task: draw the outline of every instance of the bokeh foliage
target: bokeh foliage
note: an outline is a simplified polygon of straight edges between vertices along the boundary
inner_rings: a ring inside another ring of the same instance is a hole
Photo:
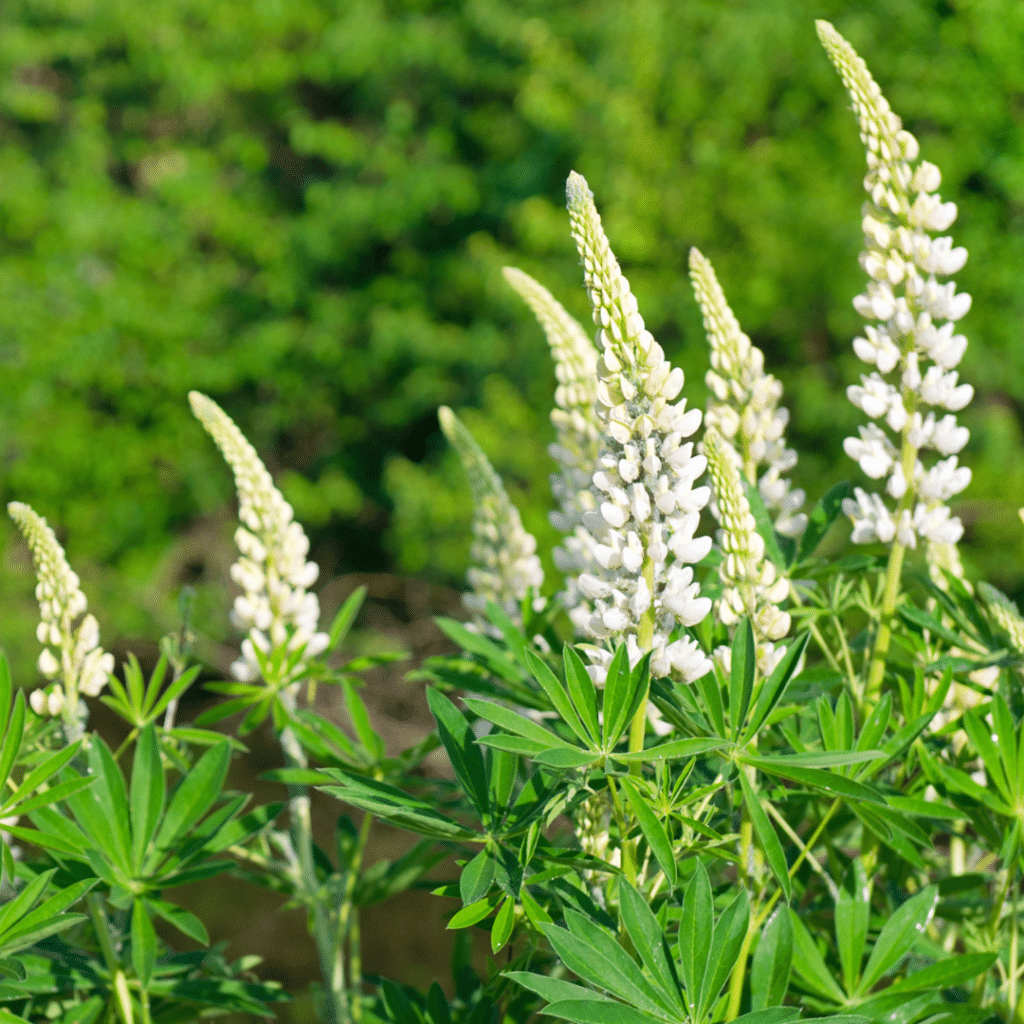
[[[857,261],[863,158],[853,116],[814,35],[813,18],[829,17],[860,51],[962,209],[954,237],[972,253],[959,282],[974,296],[963,373],[980,391],[967,416],[974,482],[956,511],[966,522],[966,562],[1011,592],[1020,590],[1024,550],[1014,512],[1024,493],[1024,348],[1018,342],[1024,311],[1024,9],[1013,0],[797,0],[784,4],[653,0],[158,0],[7,0],[0,9],[0,497],[27,500],[57,524],[102,616],[105,636],[154,635],[172,622],[173,595],[182,581],[226,578],[216,552],[230,534],[230,481],[188,410],[185,393],[195,387],[221,401],[260,450],[310,531],[326,579],[342,571],[386,569],[458,580],[468,551],[469,495],[435,425],[437,404],[462,409],[536,532],[545,531],[548,422],[554,380],[542,335],[497,272],[511,262],[540,278],[579,316],[587,314],[561,194],[570,167],[586,174],[649,326],[687,375],[690,400],[702,403],[706,347],[684,268],[690,244],[712,257],[737,315],[786,386],[800,481],[814,497],[857,467],[841,455],[841,440],[860,417],[842,393],[859,372],[848,346],[859,325],[849,300],[863,285]],[[7,532],[0,641],[31,635],[30,583]]]

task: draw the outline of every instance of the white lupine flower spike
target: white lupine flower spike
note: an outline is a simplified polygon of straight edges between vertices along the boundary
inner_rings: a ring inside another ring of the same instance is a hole
[[[590,485],[600,451],[601,428],[595,409],[597,351],[583,328],[545,288],[528,275],[516,268],[506,267],[503,271],[505,278],[531,309],[544,331],[554,360],[557,385],[551,419],[557,431],[557,442],[549,447],[550,454],[560,466],[560,472],[551,476],[551,487],[559,509],[550,512],[551,523],[565,536],[563,544],[552,552],[555,564],[566,576],[565,606],[571,609],[580,605],[576,579],[581,572],[600,572],[593,559],[593,541],[582,525],[583,513],[594,508]]]
[[[705,378],[710,391],[705,419],[706,426],[716,428],[725,444],[736,454],[743,477],[758,489],[779,533],[793,538],[802,534],[807,524],[807,515],[799,511],[806,499],[803,490],[791,488],[786,475],[796,466],[796,451],[786,447],[784,432],[789,420],[788,410],[778,406],[782,396],[782,385],[775,377],[764,372],[764,355],[742,330],[728,303],[710,262],[695,248],[691,248],[689,259],[691,281],[702,313],[711,351],[711,368]],[[768,467],[759,477],[760,467]]]
[[[39,603],[41,620],[37,628],[37,638],[44,646],[37,662],[41,675],[55,682],[30,694],[30,705],[37,714],[63,715],[68,743],[80,738],[84,727],[78,696],[99,696],[114,668],[114,656],[100,648],[98,621],[87,609],[87,600],[79,585],[79,578],[68,563],[64,551],[46,520],[25,503],[10,502],[8,512],[23,534],[32,554],[37,576],[36,597]]]
[[[757,646],[758,669],[766,676],[772,672],[785,653],[787,647],[776,644],[790,632],[791,616],[779,607],[789,594],[788,579],[778,575],[774,563],[766,557],[764,541],[757,529],[742,482],[734,451],[715,427],[708,427],[703,438],[703,449],[707,458],[721,525],[719,541],[723,556],[719,572],[724,587],[722,595],[716,604],[717,618],[725,625],[732,626],[745,616],[750,618]]]
[[[941,581],[943,568],[963,575],[955,545],[964,531],[959,519],[950,515],[945,503],[969,485],[971,470],[958,466],[957,456],[970,436],[953,415],[972,399],[972,386],[959,383],[955,368],[966,350],[966,337],[955,333],[955,323],[970,309],[970,295],[956,292],[954,283],[938,281],[962,269],[968,254],[947,236],[933,238],[933,233],[945,231],[956,219],[956,204],[942,201],[937,192],[941,178],[938,167],[918,159],[919,145],[889,106],[862,59],[828,22],[818,21],[818,34],[851,96],[867,152],[868,172],[864,184],[870,198],[862,210],[865,248],[859,259],[870,280],[865,292],[853,301],[858,312],[870,323],[852,345],[859,358],[875,369],[847,391],[851,401],[876,422],[860,428],[860,438],[847,438],[844,448],[871,479],[887,478],[886,491],[898,503],[893,511],[882,499],[858,488],[843,508],[854,522],[853,541],[863,543],[879,540],[912,548],[925,539],[933,575]],[[946,457],[927,468],[921,458],[928,448]],[[894,444],[880,423],[898,437]]]
[[[521,601],[543,585],[544,575],[536,550],[536,539],[523,528],[519,512],[510,499],[500,478],[469,431],[448,406],[438,410],[439,422],[449,442],[459,455],[469,480],[475,507],[473,526],[474,541],[471,550],[472,567],[466,573],[472,591],[464,596],[464,602],[477,618],[478,625],[485,626],[484,616],[488,602],[492,601],[501,606],[513,622],[522,625]]]
[[[235,599],[231,621],[247,634],[242,644],[242,655],[232,666],[232,672],[240,681],[253,681],[262,674],[256,648],[267,654],[283,648],[301,655],[290,671],[296,675],[308,661],[325,650],[329,641],[328,634],[318,631],[320,611],[317,596],[309,590],[318,576],[318,565],[306,559],[310,544],[300,524],[293,520],[293,510],[277,488],[259,456],[230,417],[211,399],[193,390],[188,396],[193,411],[215,442],[233,471],[238,495],[240,525],[234,537],[241,555],[230,571],[233,579],[244,592]]]
[[[576,610],[575,621],[584,623],[588,634],[605,645],[593,648],[594,674],[601,681],[613,646],[626,642],[632,665],[650,650],[652,675],[691,682],[711,670],[711,662],[691,638],[670,639],[677,626],[696,626],[710,612],[711,600],[700,596],[691,566],[709,553],[711,537],[696,537],[700,511],[709,500],[709,488],[692,486],[706,469],[706,459],[694,453],[691,438],[703,419],[699,409],[686,410],[686,399],[675,401],[685,383],[681,369],[672,367],[645,325],[628,282],[610,248],[586,180],[573,171],[567,181],[567,205],[598,332],[599,351],[596,412],[602,429],[601,452],[591,485],[595,508],[584,514],[584,526],[595,542],[594,556],[603,574],[581,574],[578,585],[589,603]]]

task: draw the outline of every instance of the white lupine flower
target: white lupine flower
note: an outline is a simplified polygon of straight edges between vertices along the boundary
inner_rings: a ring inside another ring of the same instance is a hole
[[[889,475],[886,491],[900,503],[893,513],[878,496],[845,499],[844,511],[854,521],[854,542],[893,541],[912,549],[920,536],[929,542],[929,563],[951,566],[962,572],[958,556],[932,546],[957,543],[963,529],[943,504],[969,485],[970,470],[958,466],[956,456],[970,437],[951,415],[938,420],[927,405],[954,413],[964,408],[974,395],[970,384],[959,384],[955,368],[966,350],[966,338],[954,332],[954,323],[970,310],[970,295],[956,292],[955,283],[936,280],[960,271],[968,255],[948,237],[933,238],[930,233],[945,231],[957,217],[955,203],[943,203],[937,192],[942,177],[936,166],[918,159],[919,145],[889,106],[862,59],[828,22],[818,21],[818,34],[851,96],[867,153],[868,172],[864,185],[870,196],[862,221],[866,246],[859,259],[870,280],[864,293],[853,299],[856,310],[871,323],[852,344],[857,357],[877,369],[848,390],[849,399],[871,419],[882,420],[899,438],[898,444],[883,444],[880,427],[860,428],[861,439],[847,439],[845,449],[874,480]],[[928,447],[949,458],[929,468],[920,461],[919,454]]]
[[[87,609],[87,600],[79,585],[79,578],[69,566],[65,554],[52,529],[30,506],[19,502],[10,502],[7,510],[24,536],[32,554],[37,576],[36,597],[39,603],[41,619],[36,632],[37,638],[44,646],[38,660],[40,674],[55,682],[30,694],[30,705],[37,714],[58,715],[67,708],[66,734],[69,742],[81,735],[82,726],[78,695],[97,697],[114,669],[114,657],[99,646],[100,635],[97,620]]]
[[[737,456],[743,476],[758,488],[779,532],[794,537],[803,533],[808,517],[799,511],[805,499],[803,490],[792,489],[783,475],[796,465],[796,452],[786,447],[784,433],[789,417],[788,410],[778,405],[782,395],[782,385],[775,377],[764,372],[764,355],[743,331],[727,302],[710,262],[695,248],[691,248],[689,260],[691,281],[702,313],[711,351],[711,368],[705,378],[712,395],[709,399],[705,419],[707,426],[715,427]],[[767,471],[758,479],[761,466],[767,466]]]
[[[1024,655],[1024,618],[1015,604],[1005,595],[994,587],[982,584],[981,589],[991,618],[1006,635],[1013,650],[1019,655]],[[1022,518],[1024,518],[1024,510],[1021,511]]]
[[[678,625],[695,626],[710,612],[711,600],[701,597],[690,564],[700,561],[710,549],[711,537],[696,538],[700,510],[709,500],[709,488],[693,486],[706,467],[706,459],[694,454],[692,442],[683,441],[699,429],[701,411],[686,409],[685,399],[676,401],[684,382],[682,370],[672,367],[645,325],[629,285],[609,245],[585,180],[573,171],[566,185],[572,233],[583,263],[585,282],[592,304],[601,355],[597,365],[596,410],[602,429],[601,453],[591,482],[595,508],[584,514],[584,526],[595,542],[594,558],[605,573],[580,578],[580,586],[594,596],[574,610],[574,620],[603,645],[591,648],[592,674],[601,681],[613,646],[625,641],[633,665],[649,650],[653,677],[673,676],[689,683],[711,670],[711,663],[692,639],[670,639]]]
[[[545,288],[528,275],[515,268],[503,268],[504,277],[531,309],[544,331],[554,360],[557,385],[551,419],[557,431],[557,441],[548,451],[562,469],[551,477],[552,492],[559,507],[550,513],[550,521],[565,537],[562,544],[553,551],[554,564],[566,575],[566,591],[562,598],[566,607],[573,608],[579,605],[577,577],[583,571],[600,571],[594,562],[592,539],[582,526],[582,515],[595,507],[589,486],[600,450],[601,427],[595,411],[597,351],[583,328]]]
[[[714,427],[709,427],[704,434],[703,449],[707,457],[721,525],[718,542],[724,557],[718,570],[725,589],[716,606],[717,618],[727,626],[735,624],[744,616],[749,616],[754,630],[759,669],[768,675],[785,653],[786,647],[774,645],[789,633],[791,616],[779,607],[789,593],[788,579],[778,576],[774,563],[766,557],[764,541],[758,531],[743,487],[739,469],[728,444]]]
[[[240,681],[252,681],[261,675],[256,649],[267,654],[283,647],[293,652],[301,650],[303,655],[293,670],[297,675],[307,661],[327,649],[328,635],[318,631],[320,611],[317,596],[308,590],[318,577],[318,565],[306,559],[310,544],[300,524],[294,521],[292,508],[277,488],[259,456],[230,417],[211,399],[193,390],[188,396],[193,411],[215,442],[233,471],[238,496],[240,525],[234,537],[241,556],[231,569],[231,577],[243,591],[234,602],[231,619],[236,627],[248,633],[241,645],[242,656],[232,664],[232,672]]]
[[[514,623],[522,624],[521,602],[531,591],[542,587],[544,575],[536,550],[536,539],[523,528],[519,512],[509,498],[500,478],[468,430],[448,407],[441,407],[438,412],[439,422],[449,442],[458,453],[470,482],[475,508],[473,526],[474,541],[471,550],[472,566],[466,574],[472,591],[464,596],[464,604],[477,615],[478,625],[483,626],[487,602],[493,601],[502,607]]]

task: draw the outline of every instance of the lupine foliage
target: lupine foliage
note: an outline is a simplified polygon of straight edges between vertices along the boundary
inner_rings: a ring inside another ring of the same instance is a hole
[[[709,260],[690,253],[713,366],[707,419],[640,310],[640,294],[623,273],[586,178],[569,173],[565,226],[576,245],[596,333],[594,345],[553,294],[519,270],[505,274],[546,331],[557,374],[553,529],[563,532],[559,597],[544,595],[536,542],[480,444],[447,406],[439,421],[465,467],[477,506],[467,602],[473,622],[437,621],[461,653],[429,659],[418,671],[437,730],[411,749],[389,754],[359,694],[359,671],[399,655],[343,660],[339,654],[366,592],[355,591],[323,631],[307,532],[253,445],[215,401],[193,391],[190,405],[230,465],[238,494],[234,680],[205,684],[226,697],[186,726],[177,721],[180,696],[198,677],[190,601],[148,681],[134,657],[117,674],[79,580],[53,530],[27,503],[8,505],[36,562],[42,687],[26,699],[0,658],[0,1022],[176,1022],[227,1013],[269,1016],[286,994],[247,957],[230,964],[219,949],[178,952],[171,932],[208,947],[205,924],[173,901],[177,886],[229,872],[282,894],[304,911],[323,975],[313,1002],[331,1024],[523,1024],[538,1014],[583,1024],[788,1024],[804,1017],[836,1024],[1024,1024],[1024,975],[1018,922],[1024,862],[1024,616],[990,583],[969,580],[959,556],[960,522],[944,503],[971,481],[955,460],[920,466],[917,454],[929,444],[947,457],[968,439],[957,422],[921,412],[927,405],[960,411],[973,396],[952,374],[966,343],[934,320],[959,320],[969,303],[939,278],[960,270],[967,255],[942,236],[958,209],[937,199],[938,173],[895,113],[855,52],[827,21],[817,33],[853,99],[868,160],[859,312],[876,322],[851,347],[880,372],[847,389],[852,407],[887,424],[901,445],[870,424],[846,443],[847,454],[899,504],[844,481],[798,502],[782,474],[795,464],[782,439],[781,390],[729,307]],[[450,997],[436,981],[427,993],[362,972],[359,910],[418,884],[447,899],[447,928],[483,931],[496,959],[479,975],[458,941]],[[250,806],[251,796],[225,788],[233,751],[264,722],[277,737],[285,765],[266,776],[287,786],[288,801]],[[398,861],[363,864],[374,820],[422,837]],[[116,752],[87,726],[90,696],[102,698],[131,728]],[[311,786],[342,804],[330,850],[313,841]],[[343,727],[313,710],[317,685],[339,686],[348,719]],[[825,536],[844,513],[854,523],[852,542],[881,545],[829,554]],[[424,773],[423,760],[442,747],[452,776]],[[919,538],[927,542],[927,568],[906,563]],[[236,736],[206,728],[233,719]]]

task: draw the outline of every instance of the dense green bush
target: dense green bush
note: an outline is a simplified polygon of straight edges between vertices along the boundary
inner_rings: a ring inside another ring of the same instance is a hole
[[[549,464],[542,450],[553,379],[544,340],[497,270],[512,261],[538,276],[579,316],[586,312],[575,255],[565,238],[561,194],[567,170],[577,166],[605,199],[605,217],[654,333],[698,388],[707,357],[684,271],[686,250],[695,243],[713,258],[742,321],[787,387],[803,481],[827,478],[855,412],[838,398],[857,372],[847,347],[855,327],[857,224],[859,143],[810,27],[813,16],[831,16],[871,63],[962,205],[958,237],[972,253],[962,283],[974,295],[965,372],[980,390],[969,417],[975,481],[958,510],[967,525],[966,559],[1013,592],[1022,578],[1012,561],[979,552],[1007,543],[1011,493],[1024,489],[1020,411],[1024,396],[1022,251],[1024,12],[1012,1],[759,4],[407,0],[153,0],[11,0],[0,7],[0,418],[4,447],[3,495],[30,501],[59,525],[106,612],[107,637],[150,634],[172,625],[173,596],[182,580],[224,577],[203,569],[227,539],[228,490],[182,401],[191,386],[216,396],[246,429],[312,533],[316,559],[330,569],[397,569],[454,580],[465,567],[469,505],[460,471],[443,459],[434,410],[442,402],[461,408],[523,508],[527,527],[543,534]],[[31,620],[22,578],[4,577],[2,639],[13,644]],[[225,606],[219,582],[204,599]]]

